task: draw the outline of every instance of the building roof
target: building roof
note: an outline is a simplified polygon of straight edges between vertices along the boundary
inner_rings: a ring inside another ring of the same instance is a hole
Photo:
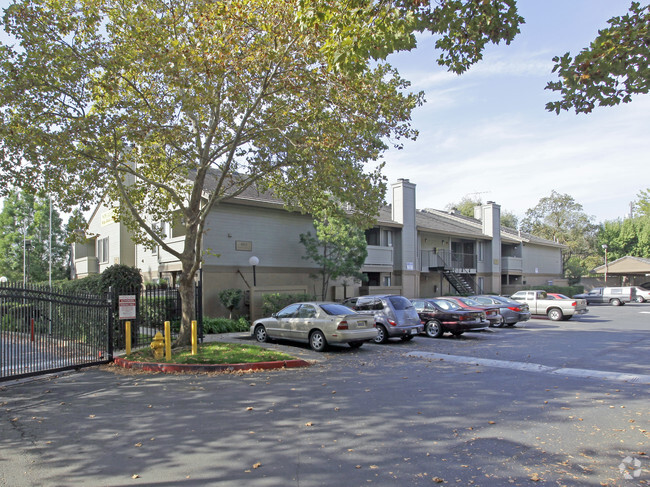
[[[594,273],[603,274],[606,272],[613,275],[615,274],[626,275],[635,274],[646,275],[650,274],[650,259],[631,256],[624,256],[609,263],[595,268],[592,272]]]

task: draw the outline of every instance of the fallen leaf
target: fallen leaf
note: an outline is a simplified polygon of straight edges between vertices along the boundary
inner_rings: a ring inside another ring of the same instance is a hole
[[[257,469],[257,468],[261,467],[262,464],[259,462],[255,463],[252,467],[253,469]]]
[[[313,423],[312,422],[309,422],[305,423],[305,426],[309,426],[309,427],[313,426]]]
[[[434,477],[433,476],[432,481],[438,483],[443,483],[444,481],[445,480],[439,477]]]
[[[133,446],[137,447],[141,447],[142,445],[142,443],[140,442],[137,443]]]
[[[133,479],[137,479],[141,477],[137,474],[133,474],[131,478]]]
[[[249,411],[253,410],[253,407],[247,407],[246,410]]]
[[[530,480],[536,482],[541,480],[541,479],[539,475],[540,474],[534,473],[530,476]]]

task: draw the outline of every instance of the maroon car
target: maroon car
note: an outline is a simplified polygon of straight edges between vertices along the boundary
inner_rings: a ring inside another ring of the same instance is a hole
[[[431,299],[413,299],[411,300],[424,326],[424,331],[428,337],[437,338],[442,336],[445,332],[449,332],[456,336],[462,335],[465,331],[475,331],[487,328],[489,324],[483,311],[464,309],[453,302],[442,299],[433,298]]]
[[[446,296],[439,298],[454,302],[463,308],[473,310],[482,310],[486,313],[486,317],[489,322],[489,326],[493,326],[498,327],[503,326],[504,321],[502,316],[500,313],[500,308],[495,305],[486,305],[482,304],[477,301],[467,297],[459,296]]]

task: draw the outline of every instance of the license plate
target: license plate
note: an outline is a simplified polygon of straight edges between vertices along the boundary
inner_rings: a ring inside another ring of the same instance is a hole
[[[362,328],[360,327],[365,327],[367,326],[367,322],[365,321],[358,321],[357,323],[357,327]]]
[[[411,329],[410,332],[411,335],[416,335],[417,333],[417,329]]]

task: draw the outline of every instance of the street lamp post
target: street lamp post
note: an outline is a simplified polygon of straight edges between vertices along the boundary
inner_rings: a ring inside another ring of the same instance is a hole
[[[256,267],[259,263],[259,258],[255,256],[251,256],[249,259],[249,263],[253,268],[253,274],[254,288],[256,285]]]
[[[608,263],[608,258],[607,254],[608,248],[607,244],[603,244],[602,247],[604,249],[605,257],[605,275],[604,273],[605,288],[607,285]]]

